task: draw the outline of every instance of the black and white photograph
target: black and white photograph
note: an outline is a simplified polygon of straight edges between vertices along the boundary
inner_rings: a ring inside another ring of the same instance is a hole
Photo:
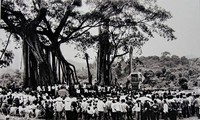
[[[196,120],[200,119],[200,0],[0,0],[0,120]]]

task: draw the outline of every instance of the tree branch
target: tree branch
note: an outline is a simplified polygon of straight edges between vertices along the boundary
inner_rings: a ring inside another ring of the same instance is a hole
[[[71,12],[73,8],[71,8],[71,6],[68,6],[63,18],[61,19],[60,23],[56,29],[55,33],[54,34],[56,40],[59,36],[60,34],[60,33],[62,30]],[[72,7],[73,7],[74,6],[72,6]]]
[[[2,52],[0,59],[1,60],[2,59],[4,54],[5,54],[7,48],[10,41],[10,38],[12,34],[11,32],[8,38],[8,40],[5,47]]]
[[[2,11],[5,12],[7,11],[11,13],[15,16],[21,19],[23,23],[23,21],[26,21],[26,19],[23,14],[19,11],[14,11],[10,9],[6,8],[3,6],[2,7]]]
[[[53,33],[51,27],[49,23],[46,18],[45,16],[44,19],[43,19],[46,25],[47,25],[48,30],[52,35]]]
[[[120,57],[125,55],[129,53],[129,51],[123,53],[122,54],[116,55],[114,56],[116,57]]]
[[[15,33],[19,33],[20,31],[21,30],[17,29],[18,27],[14,25],[12,21],[9,19],[8,18],[8,13],[6,12],[5,11],[4,7],[2,7],[2,18],[3,20],[7,25],[10,31],[14,32]]]
[[[129,53],[128,51],[126,52],[118,55],[114,55],[109,65],[113,65],[112,64],[117,57],[120,57],[125,55]]]
[[[98,27],[102,25],[98,25],[99,23],[99,22],[94,25],[86,25],[86,26],[81,27],[85,21],[83,23],[81,23],[81,25],[79,25],[79,27],[72,31],[70,34],[67,35],[67,37],[62,37],[62,40],[61,41],[59,41],[59,44],[66,42],[67,40],[74,39],[74,38],[77,38],[79,36],[83,35],[85,33],[90,29],[95,27]],[[84,30],[83,32],[78,35],[78,36],[73,36],[73,37],[71,37],[76,32],[85,28],[87,28],[86,30]],[[87,27],[88,27],[88,28]],[[71,38],[70,38],[71,37]]]

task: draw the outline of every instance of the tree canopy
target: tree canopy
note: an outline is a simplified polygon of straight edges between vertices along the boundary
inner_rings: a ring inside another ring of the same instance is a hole
[[[135,48],[139,48],[152,37],[154,37],[154,32],[169,40],[176,39],[173,34],[174,30],[165,24],[163,23],[172,17],[169,12],[157,6],[155,0],[119,0],[93,1],[91,0],[83,1],[85,5],[91,9],[85,12],[77,7],[81,5],[78,0],[61,1],[57,2],[53,0],[48,1],[42,0],[2,0],[2,19],[0,28],[12,33],[15,38],[23,41],[23,49],[26,79],[25,86],[29,86],[32,82],[35,86],[38,84],[53,84],[59,81],[71,83],[71,79],[73,78],[75,84],[77,81],[77,77],[75,71],[75,67],[67,61],[65,59],[59,46],[64,43],[75,43],[78,49],[84,51],[88,48],[97,45],[98,50],[104,49],[104,52],[100,52],[106,62],[103,62],[104,66],[108,65],[109,71],[110,67],[116,58],[127,54],[129,46],[133,46]],[[99,35],[92,35],[92,29],[94,28],[99,29],[100,33]],[[39,79],[35,84],[35,82],[38,78]]]

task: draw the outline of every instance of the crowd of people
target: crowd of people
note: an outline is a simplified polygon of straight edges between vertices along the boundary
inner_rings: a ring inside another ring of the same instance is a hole
[[[196,93],[191,91],[187,93],[179,90],[174,91],[164,90],[130,90],[125,87],[121,85],[117,86],[93,86],[84,84],[82,85],[76,85],[72,86],[62,85],[49,86],[45,87],[38,86],[37,90],[25,89],[26,90],[18,89],[12,89],[0,88],[0,105],[1,107],[0,112],[8,118],[14,116],[26,119],[35,118],[40,119],[40,118],[48,120],[114,120],[158,120],[162,119],[167,120],[174,120],[192,117],[195,116],[200,118],[200,96]],[[64,92],[58,92],[60,91],[66,91]]]

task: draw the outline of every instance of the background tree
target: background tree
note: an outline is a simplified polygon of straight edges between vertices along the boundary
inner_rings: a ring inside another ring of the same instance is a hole
[[[117,62],[117,66],[115,70],[118,78],[120,78],[122,75],[122,66],[120,61],[118,64]]]
[[[165,67],[163,68],[162,69],[162,76],[165,76],[166,72],[167,71]]]
[[[175,55],[172,55],[171,58],[171,59],[177,66],[180,62],[180,60],[179,56]]]
[[[95,36],[94,43],[97,43],[98,47],[98,61],[99,67],[98,80],[100,84],[105,84],[109,85],[111,78],[111,73],[112,65],[116,58],[126,55],[129,51],[129,46],[132,46],[134,50],[139,49],[143,46],[143,44],[149,40],[149,38],[154,37],[153,33],[158,33],[160,36],[165,37],[169,40],[175,39],[175,36],[173,34],[174,30],[163,23],[168,19],[172,17],[170,13],[159,7],[155,4],[153,0],[147,1],[120,0],[116,1],[112,0],[102,1],[98,1],[88,0],[90,4],[94,7],[96,12],[94,15],[103,21],[103,25],[99,29],[99,35]],[[84,42],[81,43],[88,45],[88,41]]]
[[[10,65],[12,62],[13,57],[14,59],[14,55],[12,51],[7,50],[8,46],[9,45],[12,34],[13,33],[10,33],[7,40],[4,42],[2,44],[4,48],[0,50],[0,54],[1,52],[0,57],[0,68],[6,67]]]
[[[171,55],[171,53],[167,51],[161,53],[163,57],[166,57]]]
[[[179,59],[181,60],[181,64],[184,65],[189,64],[189,60],[184,56],[183,56]]]
[[[88,58],[89,60],[89,56],[86,52],[85,55],[85,57],[88,71],[88,80],[89,84],[92,84],[92,75],[90,71],[90,68]]]
[[[156,75],[158,79],[159,78],[162,76],[162,71],[159,70],[155,72],[155,77]]]

